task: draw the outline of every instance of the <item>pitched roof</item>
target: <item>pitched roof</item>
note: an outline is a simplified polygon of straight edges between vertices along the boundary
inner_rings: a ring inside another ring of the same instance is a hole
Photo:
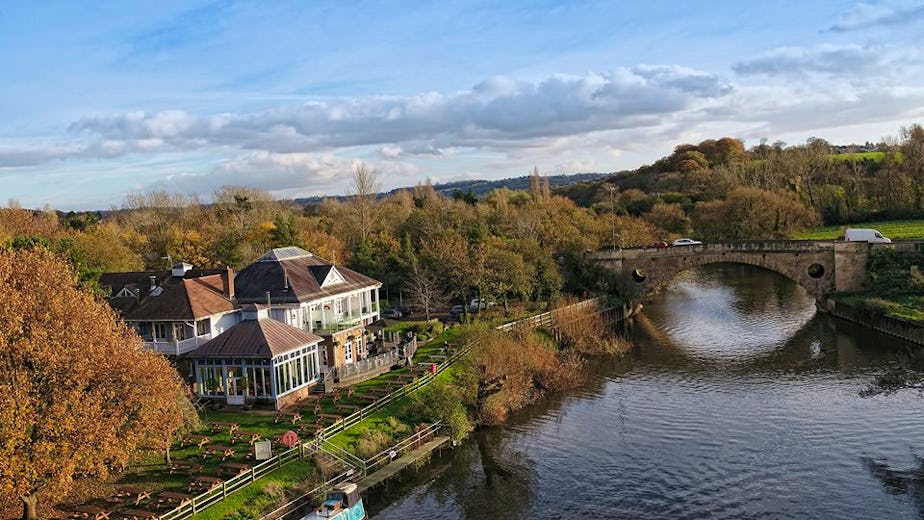
[[[235,276],[235,291],[237,299],[240,303],[254,302],[265,303],[269,291],[272,303],[295,303],[312,301],[365,288],[381,287],[381,282],[342,266],[338,266],[305,250],[295,247],[275,248],[241,271]],[[323,285],[331,271],[337,272],[344,281]]]
[[[297,349],[308,345],[320,343],[324,339],[308,332],[270,318],[266,318],[258,320],[246,320],[238,323],[219,335],[188,354],[189,358],[226,358],[230,357],[249,358],[271,358]]]
[[[190,270],[182,277],[172,276],[171,271],[153,271],[118,273],[106,273],[101,276],[100,283],[101,287],[110,291],[110,305],[122,315],[123,319],[131,321],[158,320],[196,320],[215,314],[233,311],[237,307],[234,302],[223,293],[222,270]],[[155,283],[154,289],[150,281],[153,275]]]

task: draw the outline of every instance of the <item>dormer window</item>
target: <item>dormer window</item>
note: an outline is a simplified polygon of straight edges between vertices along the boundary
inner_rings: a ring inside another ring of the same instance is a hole
[[[331,266],[330,270],[321,285],[322,288],[338,284],[345,282],[344,278],[338,271],[335,267]]]

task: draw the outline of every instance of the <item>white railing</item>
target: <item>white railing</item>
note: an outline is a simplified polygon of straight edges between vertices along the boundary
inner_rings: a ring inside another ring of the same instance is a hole
[[[205,492],[176,508],[161,515],[159,520],[183,520],[208,507],[222,500],[229,494],[243,487],[290,462],[304,458],[307,450],[313,453],[319,452],[319,447],[324,447],[324,453],[329,455],[339,453],[329,448],[332,444],[325,440],[355,425],[387,405],[412,393],[425,386],[472,350],[477,345],[477,341],[471,341],[452,352],[447,358],[437,365],[434,371],[421,376],[414,381],[346,417],[341,421],[322,430],[313,441],[307,441],[268,460],[254,467],[249,471],[223,482],[220,486]],[[380,464],[381,453],[364,462],[357,457],[334,456],[335,458],[354,468],[362,468],[364,472],[371,465]],[[497,330],[508,331],[518,326],[531,325],[546,318],[539,318],[549,313],[545,313],[499,326]],[[576,303],[577,306],[595,305],[601,300],[597,298]],[[422,433],[433,433],[443,425],[435,423]],[[411,443],[416,434],[403,441]],[[276,518],[270,513],[265,519]],[[354,469],[343,474],[355,474]],[[306,495],[293,502],[304,499]],[[311,492],[321,488],[323,484]]]

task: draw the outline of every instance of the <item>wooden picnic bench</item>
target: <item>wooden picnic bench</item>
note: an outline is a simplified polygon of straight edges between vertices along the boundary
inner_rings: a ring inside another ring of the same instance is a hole
[[[192,500],[192,496],[187,494],[169,491],[164,491],[158,495],[159,502],[166,503],[174,503],[178,504],[177,507],[183,507]]]
[[[318,416],[319,421],[323,420],[325,421],[329,420],[333,424],[343,421],[343,417],[339,415],[333,414],[324,413],[320,413]]]
[[[187,442],[191,444],[196,444],[197,448],[201,448],[205,445],[210,443],[211,441],[209,437],[205,435],[190,434],[184,437],[181,443],[180,447],[183,447]]]
[[[220,453],[222,456],[222,461],[229,457],[233,456],[235,454],[235,450],[232,446],[216,445],[209,445],[203,455],[204,458],[210,455]]]
[[[293,425],[299,422],[302,418],[301,412],[286,412],[277,414],[274,419],[274,424],[284,419],[289,421]]]
[[[393,392],[392,391],[386,388],[371,388],[366,391],[371,394],[376,395],[384,396],[389,394]]]
[[[109,512],[99,507],[88,505],[83,505],[81,506],[74,507],[71,516],[73,518],[92,518],[95,520],[109,520]]]
[[[246,464],[230,462],[226,462],[219,465],[219,474],[223,474],[232,476],[236,476],[247,472],[251,470],[250,466]]]
[[[382,396],[378,396],[366,394],[358,394],[353,397],[360,399],[369,401],[374,402],[378,401],[381,397]]]
[[[214,422],[209,424],[213,432],[221,431],[222,429],[227,428],[230,434],[233,438],[235,432],[239,429],[238,423],[232,422]]]
[[[135,499],[133,503],[137,506],[143,502],[151,497],[151,492],[147,490],[143,490],[135,493]]]
[[[135,520],[140,520],[155,519],[159,517],[159,514],[154,512],[144,510],[136,509],[127,509],[121,512],[123,518]]]
[[[201,464],[185,460],[173,459],[168,467],[168,474],[172,474],[176,472],[184,471],[191,474],[204,468]]]
[[[242,439],[248,440],[249,444],[253,444],[258,441],[261,440],[262,436],[259,432],[254,432],[244,431],[238,430],[237,435]]]
[[[205,488],[206,492],[221,486],[223,482],[221,478],[206,476],[199,476],[189,483],[189,491],[201,490]]]
[[[358,405],[344,404],[339,404],[336,406],[337,410],[341,411],[348,410],[357,411],[363,408],[363,407]]]
[[[297,432],[300,433],[305,433],[306,431],[312,434],[315,434],[322,430],[323,430],[324,426],[320,424],[316,423],[306,424],[299,425]],[[281,444],[281,435],[279,441]]]

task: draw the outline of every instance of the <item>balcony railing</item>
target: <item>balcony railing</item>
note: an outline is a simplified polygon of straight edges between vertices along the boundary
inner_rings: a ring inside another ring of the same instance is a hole
[[[212,338],[211,333],[200,336],[177,341],[159,338],[152,341],[145,337],[145,346],[150,349],[166,355],[182,355],[194,350]]]

